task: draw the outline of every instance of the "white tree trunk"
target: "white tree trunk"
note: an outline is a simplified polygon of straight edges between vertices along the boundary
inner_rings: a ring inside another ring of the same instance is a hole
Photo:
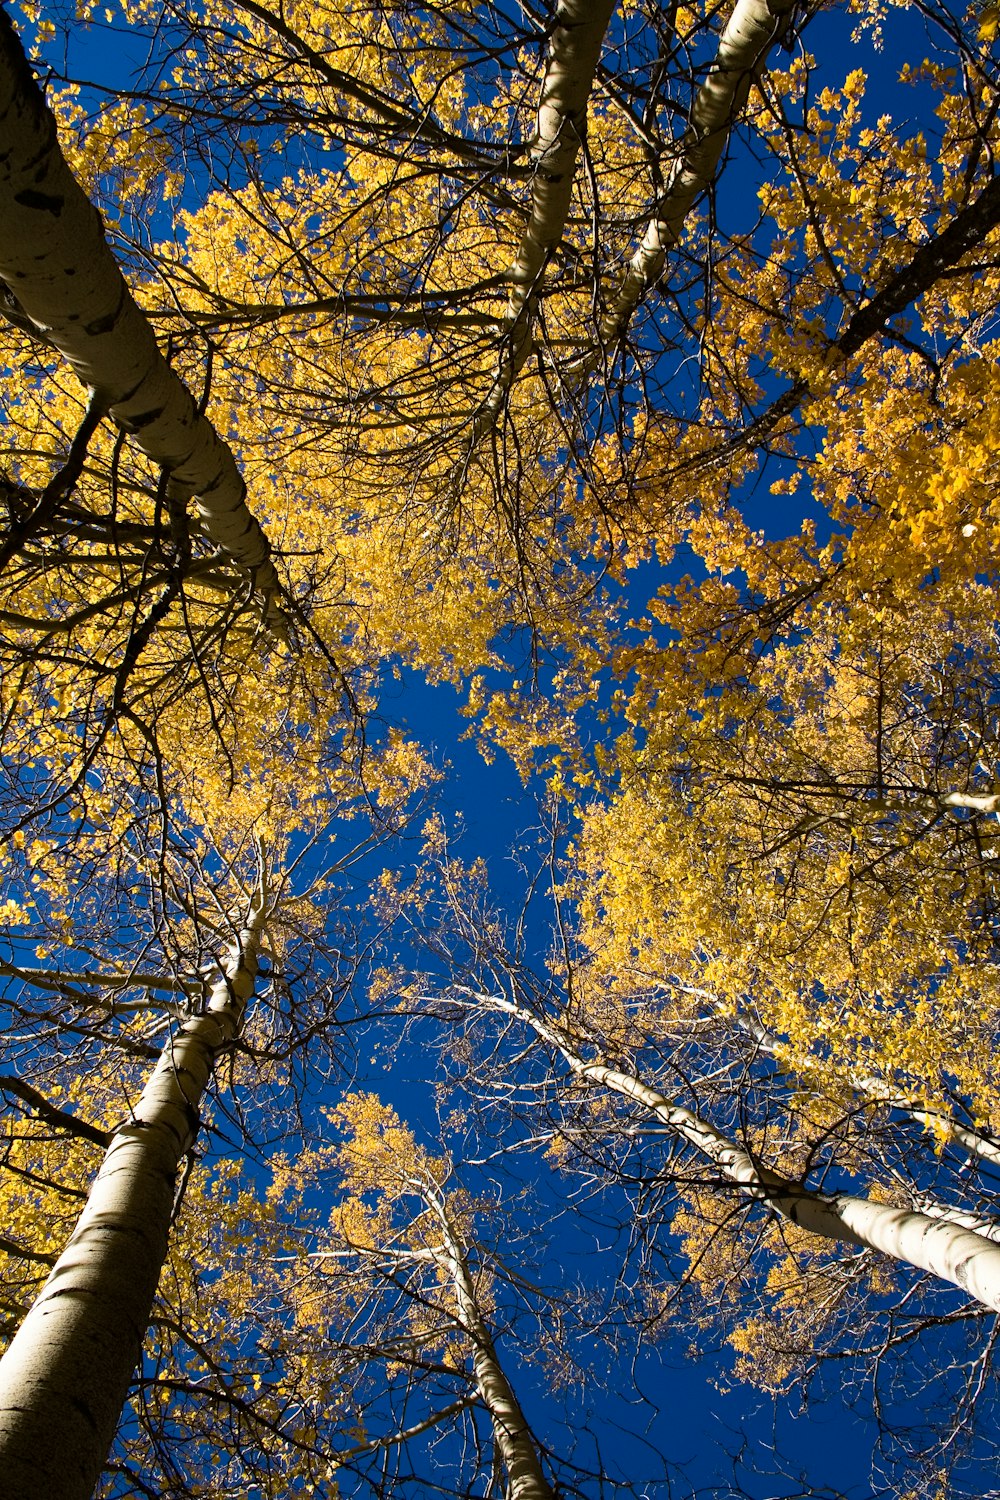
[[[494,375],[492,390],[475,416],[468,451],[494,426],[509,391],[533,349],[533,326],[541,279],[549,259],[562,240],[572,198],[578,154],[586,135],[588,105],[604,36],[615,7],[614,0],[562,0],[557,8],[541,90],[531,151],[533,170],[530,215],[509,274],[512,287],[506,313],[506,344]]]
[[[431,1264],[447,1277],[455,1296],[456,1310],[447,1315],[468,1338],[472,1346],[473,1371],[477,1398],[464,1398],[409,1430],[415,1434],[472,1405],[482,1403],[490,1419],[495,1445],[506,1474],[505,1500],[554,1500],[553,1493],[543,1473],[531,1430],[499,1360],[490,1329],[483,1315],[462,1239],[452,1220],[444,1194],[432,1175],[419,1171],[408,1177],[408,1184],[439,1222],[443,1243],[420,1249],[406,1249],[382,1244],[375,1248],[352,1245],[346,1250],[312,1252],[311,1260],[339,1260],[361,1256],[376,1263],[385,1262],[392,1266],[420,1263]],[[345,1459],[404,1441],[408,1431],[362,1444],[343,1453]]]
[[[804,1187],[771,1171],[758,1162],[745,1147],[731,1140],[694,1112],[670,1100],[632,1074],[582,1057],[572,1032],[558,1024],[549,1024],[501,997],[480,997],[484,1005],[519,1017],[562,1055],[576,1076],[601,1085],[640,1104],[713,1164],[720,1175],[804,1230],[821,1237],[872,1249],[957,1285],[987,1307],[1000,1312],[1000,1244],[959,1223],[841,1193],[826,1193]]]
[[[199,1105],[220,1053],[236,1039],[254,986],[266,901],[263,881],[221,978],[212,988],[204,1014],[187,1021],[168,1042],[130,1118],[116,1129],[74,1233],[0,1363],[0,1500],[88,1500],[100,1476],[141,1351],[159,1276],[166,1254],[179,1163],[195,1142]]]
[[[168,475],[178,495],[193,496],[208,535],[234,562],[251,573],[257,590],[266,598],[277,595],[280,588],[265,535],[246,505],[246,490],[231,450],[197,409],[191,394],[160,353],[151,325],[130,294],[106,240],[100,217],[73,177],[58,144],[55,125],[6,12],[0,13],[0,274],[27,320],[68,359],[82,382],[99,396],[113,418]]]
[[[739,0],[721,35],[715,62],[694,100],[689,123],[671,167],[666,184],[612,306],[599,325],[599,346],[571,367],[572,377],[579,378],[595,367],[604,349],[623,337],[632,314],[644,295],[660,279],[667,255],[679,239],[685,221],[696,199],[709,187],[732,128],[746,102],[754,71],[764,64],[769,49],[792,8],[793,0]]]
[[[842,1193],[828,1194],[800,1186],[759,1165],[745,1148],[730,1140],[693,1112],[672,1102],[631,1075],[594,1063],[587,1062],[563,1048],[563,1054],[576,1073],[641,1103],[715,1165],[724,1176],[808,1233],[873,1249],[958,1285],[990,1309],[1000,1311],[1000,1245],[957,1223],[934,1219],[924,1213],[903,1209]]]
[[[530,300],[550,256],[562,241],[571,201],[579,149],[586,137],[588,103],[605,33],[614,10],[614,0],[562,0],[556,11],[556,23],[550,39],[548,61],[543,78],[531,155],[534,172],[531,187],[531,213],[509,276],[513,286],[506,314],[512,323]]]
[[[1000,1243],[1000,1220],[985,1217],[926,1195],[919,1194],[914,1197],[914,1207],[931,1218],[939,1219],[959,1225],[993,1241]]]
[[[491,1420],[495,1443],[506,1473],[506,1500],[553,1500],[552,1491],[542,1471],[532,1434],[519,1403],[498,1359],[490,1330],[481,1312],[465,1250],[453,1225],[441,1195],[436,1191],[425,1196],[442,1225],[444,1244],[439,1253],[450,1276],[455,1294],[460,1324],[472,1343],[473,1366],[478,1391]]]

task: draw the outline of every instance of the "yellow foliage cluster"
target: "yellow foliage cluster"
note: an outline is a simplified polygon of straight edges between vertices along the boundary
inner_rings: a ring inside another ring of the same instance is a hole
[[[287,958],[324,931],[340,874],[437,782],[430,756],[404,734],[377,726],[386,684],[417,666],[431,684],[453,686],[487,755],[502,752],[577,834],[558,885],[561,948],[549,971],[570,989],[572,1024],[620,1059],[729,1030],[765,1049],[782,1127],[770,1164],[797,1178],[824,1145],[847,1173],[861,1170],[865,1115],[904,1109],[947,1142],[956,1097],[975,1127],[1000,1121],[996,559],[999,549],[1000,350],[995,229],[929,274],[862,338],[856,329],[980,193],[996,148],[995,5],[964,17],[962,82],[942,61],[907,62],[902,80],[937,102],[917,130],[882,109],[862,68],[817,90],[808,54],[757,76],[745,117],[766,168],[755,228],[723,240],[714,209],[687,217],[678,262],[699,274],[660,283],[614,348],[596,336],[688,141],[689,100],[665,123],[656,108],[660,62],[706,80],[727,8],[691,3],[670,10],[669,58],[660,56],[664,16],[629,0],[611,31],[620,59],[645,34],[649,109],[607,74],[593,91],[568,213],[527,296],[530,318],[512,324],[510,270],[546,178],[531,158],[544,53],[534,45],[482,46],[488,72],[456,64],[456,27],[477,36],[479,9],[294,0],[278,8],[124,0],[116,19],[171,40],[137,98],[94,110],[72,84],[49,90],[69,166],[98,203],[159,341],[234,453],[273,550],[294,630],[276,639],[258,597],[120,432],[102,421],[55,523],[26,538],[0,580],[4,757],[21,778],[0,924],[31,929],[39,963],[77,962],[83,932],[96,947],[113,890],[188,956],[225,941],[262,871],[276,890],[264,946],[275,993]],[[281,1437],[271,1489],[325,1485],[322,1422],[364,1444],[367,1434],[326,1330],[379,1303],[387,1266],[413,1297],[393,1328],[395,1374],[414,1349],[465,1368],[447,1245],[472,1242],[476,1205],[450,1186],[451,1169],[374,1093],[353,1093],[327,1117],[339,1140],[276,1163],[263,1201],[233,1169],[192,1176],[179,1214],[148,1405],[170,1424],[172,1383],[199,1382],[230,1360],[232,1405]],[[694,1187],[674,1221],[690,1276],[725,1326],[746,1377],[780,1390],[860,1301],[892,1293],[886,1273],[836,1266],[797,1230],[767,1219],[751,1249],[732,1229],[733,1196]],[[0,414],[0,476],[12,524],[27,525],[85,418],[85,395],[48,345],[13,326]],[[18,1121],[2,1180],[14,1302],[36,1283],[76,1206],[95,1150]],[[121,1015],[101,1000],[87,1118],[113,1125],[166,1025],[150,1006]],[[481,863],[459,864],[434,818],[421,856],[489,956],[503,941]],[[427,874],[372,873],[372,920],[420,927],[438,913]],[[259,1014],[227,1071],[232,1087],[293,1074]],[[566,1090],[587,1138],[615,1129],[617,1106],[576,1079]],[[381,952],[368,994],[418,1002],[424,986]],[[855,0],[856,25],[877,37],[893,7]],[[85,1096],[52,1063],[48,1097],[77,1108]],[[31,0],[22,6],[43,49],[56,29]],[[574,1167],[570,1130],[553,1134],[549,1160]],[[776,515],[748,515],[759,469]],[[306,849],[322,838],[327,853],[299,884]],[[211,1493],[209,1464],[185,1480],[191,1493]],[[784,528],[775,516],[797,496],[803,515]],[[232,1454],[219,1484],[243,1483]],[[749,1284],[753,1306],[726,1307]]]

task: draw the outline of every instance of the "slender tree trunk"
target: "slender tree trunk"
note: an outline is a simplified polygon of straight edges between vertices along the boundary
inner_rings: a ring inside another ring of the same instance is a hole
[[[572,1031],[544,1021],[501,997],[481,997],[487,1006],[519,1017],[562,1055],[575,1075],[636,1101],[712,1163],[721,1176],[802,1229],[820,1237],[872,1249],[959,1286],[985,1306],[1000,1312],[1000,1244],[952,1219],[946,1220],[843,1193],[828,1193],[810,1189],[767,1169],[743,1146],[724,1135],[701,1116],[667,1098],[633,1074],[582,1057]]]
[[[745,1148],[727,1138],[696,1114],[670,1101],[632,1075],[595,1063],[588,1063],[562,1049],[574,1072],[645,1105],[662,1121],[714,1163],[724,1176],[810,1234],[875,1250],[955,1284],[989,1308],[1000,1311],[1000,1245],[954,1221],[938,1220],[918,1211],[899,1208],[844,1193],[826,1193],[806,1188],[760,1166]]]
[[[639,302],[662,275],[667,255],[677,242],[694,201],[710,186],[731,130],[747,101],[754,71],[765,64],[767,54],[793,7],[793,0],[738,0],[720,38],[716,58],[692,105],[690,121],[673,161],[665,187],[627,271],[612,306],[599,325],[599,346],[571,367],[571,374],[578,379],[596,366],[604,349],[620,341]]]
[[[199,1105],[221,1052],[236,1039],[254,986],[266,901],[263,881],[221,979],[212,988],[204,1014],[187,1021],[168,1042],[129,1120],[116,1129],[74,1234],[0,1364],[0,1500],[88,1500],[100,1476],[141,1351],[168,1242],[179,1163],[195,1142]]]
[[[479,1394],[491,1420],[495,1443],[506,1473],[506,1500],[553,1500],[553,1493],[543,1473],[532,1433],[511,1385],[499,1361],[490,1330],[481,1312],[465,1249],[453,1225],[442,1195],[428,1183],[422,1190],[425,1200],[435,1213],[442,1227],[444,1244],[438,1255],[451,1279],[455,1294],[460,1324],[471,1340],[473,1349],[473,1367]]]
[[[168,475],[177,496],[194,497],[207,532],[235,563],[252,573],[257,590],[267,599],[280,591],[266,536],[246,505],[246,489],[231,451],[196,407],[192,396],[161,355],[150,323],[131,296],[106,240],[101,218],[73,177],[58,144],[55,121],[36,82],[7,13],[0,10],[0,277],[6,285],[6,306],[13,320],[59,350],[113,418]]]
[[[527,304],[550,257],[563,238],[571,201],[580,147],[586,139],[588,106],[605,33],[615,8],[614,0],[559,0],[549,44],[549,57],[543,80],[537,114],[535,135],[531,145],[531,212],[509,277],[513,285],[508,306],[508,318],[514,320]]]
[[[542,83],[531,153],[532,170],[530,214],[509,277],[512,284],[506,315],[506,343],[494,375],[491,391],[474,419],[466,457],[495,424],[508,393],[533,349],[533,326],[542,276],[550,258],[562,241],[572,198],[578,155],[586,136],[588,106],[604,36],[615,7],[614,0],[560,0],[549,44],[549,55]]]

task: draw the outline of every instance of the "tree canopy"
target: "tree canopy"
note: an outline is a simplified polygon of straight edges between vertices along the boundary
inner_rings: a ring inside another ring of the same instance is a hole
[[[610,1496],[983,1495],[994,1457],[993,1315],[1000,1309],[998,590],[1000,11],[939,0],[696,4],[197,0],[37,6],[0,8],[0,307],[6,383],[0,398],[0,1004],[5,1025],[0,1500],[134,1496]],[[801,1404],[810,1455],[801,1464],[760,1418],[696,1456],[670,1427],[672,1360],[704,1361],[718,1387]],[[865,1470],[819,1459],[810,1416],[823,1400],[864,1452]],[[512,767],[522,789],[503,840],[477,840],[475,806],[497,802]]]

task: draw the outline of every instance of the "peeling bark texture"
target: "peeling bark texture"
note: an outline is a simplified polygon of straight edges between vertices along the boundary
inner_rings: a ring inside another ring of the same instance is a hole
[[[179,1163],[194,1143],[199,1121],[199,1105],[221,1052],[236,1039],[254,984],[265,905],[262,888],[233,947],[223,976],[212,988],[204,1014],[191,1019],[168,1041],[131,1117],[116,1129],[75,1231],[0,1363],[0,1500],[88,1500],[98,1482],[141,1351],[167,1246]]]
[[[634,1075],[582,1057],[570,1029],[544,1021],[501,997],[481,997],[489,1007],[520,1018],[562,1055],[574,1074],[637,1102],[713,1164],[721,1176],[810,1234],[876,1251],[959,1286],[986,1307],[1000,1312],[1000,1244],[954,1220],[948,1221],[915,1210],[900,1208],[843,1193],[829,1193],[811,1189],[767,1169],[743,1146],[729,1139],[696,1113],[671,1101]]]
[[[641,298],[661,278],[667,255],[679,239],[685,221],[695,201],[710,186],[733,125],[746,104],[754,72],[765,64],[768,50],[783,30],[795,0],[739,0],[721,35],[715,62],[694,100],[689,125],[681,141],[662,194],[621,285],[614,305],[599,323],[599,346],[570,368],[577,380],[596,366],[603,350],[620,341]]]
[[[532,351],[533,326],[541,280],[549,259],[563,238],[571,202],[579,150],[586,137],[587,110],[604,36],[615,8],[614,0],[563,0],[557,7],[537,112],[535,137],[531,144],[532,179],[530,215],[509,274],[512,285],[506,312],[506,342],[489,395],[474,419],[469,451],[493,428],[505,398]]]
[[[267,600],[279,594],[280,586],[263,530],[246,506],[246,489],[231,450],[196,408],[192,395],[161,355],[150,323],[131,296],[106,240],[101,218],[75,180],[59,148],[54,119],[35,80],[7,13],[0,11],[0,276],[13,300],[17,321],[62,353],[79,377],[147,456],[164,469],[178,491],[193,497],[207,534],[238,566],[252,573],[256,590]],[[281,614],[274,605],[268,611],[272,624]]]

